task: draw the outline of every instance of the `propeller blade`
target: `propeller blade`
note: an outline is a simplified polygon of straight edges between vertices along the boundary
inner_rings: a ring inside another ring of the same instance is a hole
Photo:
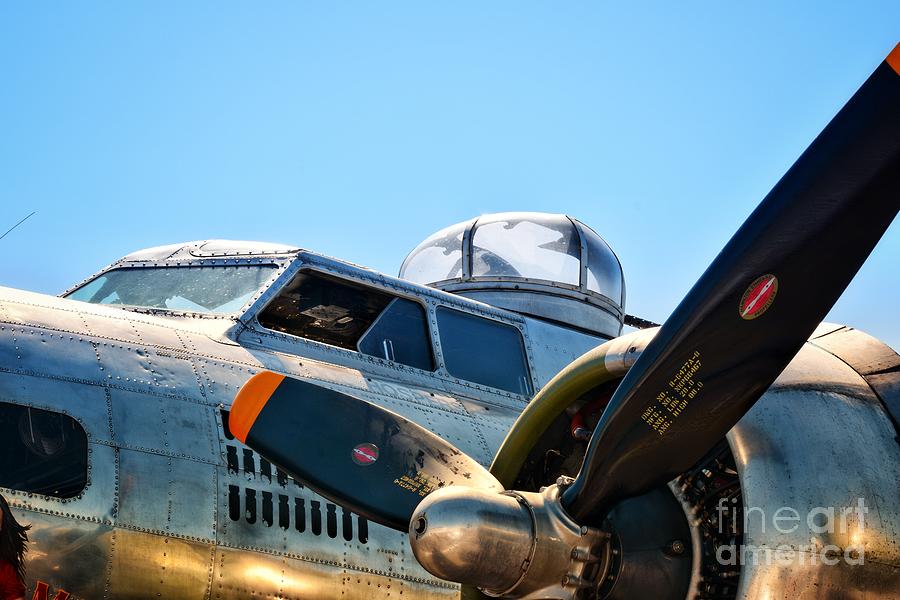
[[[568,512],[579,522],[597,522],[617,500],[644,493],[690,468],[731,429],[779,376],[845,289],[900,209],[900,48],[899,44],[783,177],[733,237],[665,323],[625,377],[593,433],[580,473],[561,499]]]
[[[458,485],[502,491],[502,487],[484,467],[446,441],[405,418],[361,399],[315,384],[266,371],[253,376],[239,391],[231,409],[228,425],[235,436],[270,461],[323,496],[375,522],[406,532],[414,509],[427,494],[440,487]]]

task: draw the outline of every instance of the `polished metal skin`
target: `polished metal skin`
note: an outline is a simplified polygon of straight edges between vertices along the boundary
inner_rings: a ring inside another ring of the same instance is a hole
[[[239,388],[253,373],[268,369],[351,391],[422,424],[486,465],[528,398],[453,377],[441,366],[431,374],[370,356],[263,329],[254,316],[300,268],[310,268],[421,301],[433,322],[436,307],[446,306],[513,325],[522,333],[533,387],[537,390],[565,364],[602,340],[315,254],[282,246],[244,242],[212,241],[144,250],[109,266],[275,264],[269,283],[235,315],[216,315],[96,305],[0,287],[0,401],[71,415],[86,429],[89,445],[89,483],[77,497],[65,500],[2,488],[21,520],[33,524],[28,581],[41,580],[78,598],[245,598],[250,596],[287,598],[394,597],[435,598],[456,596],[458,585],[431,577],[414,559],[405,536],[349,513],[286,477],[224,431],[223,417]],[[436,360],[440,362],[440,340],[433,324],[431,332]]]
[[[288,478],[228,434],[224,420],[236,391],[253,374],[265,368],[347,391],[395,411],[438,434],[488,466],[512,424],[531,398],[455,378],[443,367],[434,311],[442,305],[509,324],[521,331],[534,390],[542,388],[563,367],[604,339],[294,248],[247,242],[211,241],[151,249],[132,254],[111,266],[272,264],[276,267],[266,285],[235,314],[220,315],[102,306],[0,287],[0,401],[63,413],[76,419],[88,434],[88,484],[78,496],[67,500],[2,488],[21,521],[33,524],[27,576],[72,593],[72,598],[454,598],[460,587],[430,575],[413,556],[407,536],[361,519]],[[820,558],[862,543],[866,560],[862,565],[745,566],[739,598],[893,598],[899,567],[900,497],[896,494],[900,454],[888,408],[898,404],[897,355],[873,339],[842,333],[853,331],[835,326],[811,341],[772,389],[728,436],[739,466],[747,505],[763,508],[769,516],[781,506],[850,508],[859,496],[869,503],[865,524],[834,535],[819,534],[810,525],[784,535],[750,521],[748,539],[761,546],[811,546]],[[428,373],[376,358],[261,328],[255,317],[300,268],[309,268],[421,301],[427,310],[437,370]],[[608,355],[610,371],[625,372],[641,349],[624,337]]]
[[[900,357],[884,344],[856,330],[834,326],[820,328],[761,400],[727,436],[735,456],[743,488],[745,507],[760,508],[746,512],[747,533],[743,544],[757,557],[744,566],[740,600],[762,598],[776,590],[778,597],[802,599],[827,598],[858,599],[897,598],[900,578],[900,446],[887,406],[900,400]],[[878,373],[875,386],[862,373]]]

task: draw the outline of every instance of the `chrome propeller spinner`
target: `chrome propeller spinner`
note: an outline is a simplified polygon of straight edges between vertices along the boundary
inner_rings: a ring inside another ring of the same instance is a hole
[[[539,492],[504,492],[499,494],[461,487],[446,487],[431,494],[415,509],[410,526],[410,541],[416,558],[425,569],[441,578],[477,587],[489,595],[522,598],[571,598],[580,590],[591,587],[604,576],[609,564],[609,534],[598,529],[579,525],[564,510],[560,501],[560,486],[552,485]]]

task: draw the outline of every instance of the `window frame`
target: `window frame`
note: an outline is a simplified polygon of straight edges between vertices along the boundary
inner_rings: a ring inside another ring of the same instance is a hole
[[[439,303],[434,306],[434,325],[437,333],[438,341],[441,345],[441,371],[454,381],[481,389],[495,390],[501,394],[526,398],[532,398],[536,392],[536,387],[532,367],[530,352],[524,329],[521,325],[512,323],[470,310],[460,306],[447,303]],[[443,348],[438,320],[438,312],[441,308],[462,314],[475,319],[481,319],[497,325],[503,326],[515,331],[518,337],[520,356],[523,362],[525,380],[528,390],[525,394],[469,379],[464,379],[451,373],[447,365],[446,354]]]
[[[253,325],[269,335],[284,336],[289,339],[327,348],[333,351],[342,352],[357,359],[373,361],[395,368],[408,369],[417,372],[432,375],[439,373],[442,369],[439,358],[440,355],[436,331],[431,320],[432,308],[427,302],[417,295],[383,287],[368,281],[365,281],[303,261],[297,269],[283,273],[284,281],[278,281],[273,294],[253,312]],[[392,297],[392,299],[359,337],[355,343],[355,349],[350,349],[286,332],[265,327],[258,319],[278,297],[285,287],[303,272],[311,272],[344,282],[354,286],[373,289],[378,292]],[[427,342],[430,348],[432,369],[428,370],[359,351],[359,344],[375,326],[398,297],[413,302],[422,308]]]
[[[260,294],[237,319],[242,325],[241,331],[235,333],[235,342],[252,348],[330,363],[337,366],[361,371],[364,377],[397,377],[406,385],[433,387],[435,392],[466,395],[487,392],[495,397],[479,397],[479,401],[518,410],[532,398],[541,385],[538,379],[528,326],[529,319],[516,313],[468,299],[452,293],[388,275],[347,262],[301,249],[292,260],[285,264],[269,287]],[[300,270],[314,271],[414,301],[425,307],[435,367],[435,371],[426,371],[413,367],[263,327],[256,318],[272,301]],[[531,394],[525,395],[455,377],[447,371],[437,327],[435,310],[442,306],[508,325],[519,330],[523,341]],[[423,380],[422,376],[437,379],[433,384]],[[320,354],[303,354],[303,347]]]
[[[203,319],[241,319],[252,309],[265,294],[278,284],[280,278],[293,262],[269,256],[259,257],[238,256],[225,258],[194,258],[187,260],[118,261],[91,275],[60,293],[58,297],[76,302],[81,302],[90,306],[114,308],[140,313],[179,316],[186,316]],[[236,266],[252,266],[273,267],[272,273],[243,305],[231,312],[205,312],[183,309],[174,309],[123,304],[104,304],[87,302],[70,298],[72,294],[112,271],[121,270],[131,270],[151,268],[186,268],[195,267],[210,268]]]

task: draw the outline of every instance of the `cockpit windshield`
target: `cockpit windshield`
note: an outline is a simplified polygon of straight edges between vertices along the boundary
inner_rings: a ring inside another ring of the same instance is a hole
[[[273,274],[274,265],[234,265],[137,267],[117,268],[106,272],[68,294],[67,298],[96,304],[119,305],[207,313],[231,313],[240,309],[263,285]]]

